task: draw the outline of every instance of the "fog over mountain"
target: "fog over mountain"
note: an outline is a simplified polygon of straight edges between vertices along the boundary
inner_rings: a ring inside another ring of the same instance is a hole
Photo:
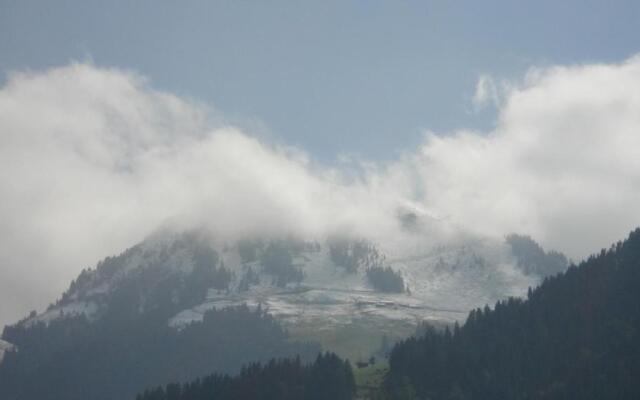
[[[532,68],[519,82],[506,82],[482,75],[474,101],[476,107],[491,102],[497,105],[497,119],[492,131],[425,132],[423,144],[418,149],[405,149],[393,162],[381,163],[341,154],[331,166],[317,163],[302,150],[261,136],[230,123],[211,106],[154,89],[153,84],[135,72],[78,63],[42,71],[23,71],[11,73],[0,91],[0,257],[0,325],[14,321],[30,309],[41,308],[54,299],[82,269],[137,242],[164,224],[204,225],[221,237],[289,235],[313,238],[346,232],[382,243],[409,237],[415,242],[446,239],[465,233],[499,238],[511,232],[530,234],[546,248],[554,248],[576,259],[619,238],[640,223],[640,156],[640,56],[619,63]],[[406,221],[420,221],[409,230]]]

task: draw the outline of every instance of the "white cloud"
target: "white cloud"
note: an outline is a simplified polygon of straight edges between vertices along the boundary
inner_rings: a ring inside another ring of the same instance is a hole
[[[499,93],[497,85],[491,76],[482,74],[479,77],[477,81],[474,95],[472,99],[472,103],[476,112],[490,105],[495,107],[499,107]]]
[[[209,119],[214,112],[202,106],[150,88],[142,77],[126,71],[100,69],[84,63],[39,73],[13,74],[0,92],[0,212],[2,239],[0,243],[0,320],[12,319],[37,306],[54,299],[82,267],[92,266],[99,258],[116,253],[135,243],[169,218],[176,217],[208,224],[221,233],[231,236],[252,232],[268,233],[290,231],[305,235],[318,235],[343,227],[363,231],[363,225],[385,231],[385,224],[394,224],[391,212],[380,212],[394,204],[396,194],[386,193],[354,180],[345,186],[339,171],[313,166],[302,151],[267,145],[218,120]]]
[[[499,120],[493,132],[462,131],[444,135],[427,134],[421,148],[389,164],[361,163],[329,167],[313,164],[302,150],[266,144],[224,122],[211,108],[152,89],[143,77],[130,72],[78,64],[37,73],[13,73],[0,91],[0,216],[0,321],[9,321],[54,299],[82,267],[94,265],[99,258],[116,253],[139,240],[168,218],[175,217],[205,222],[228,236],[251,232],[293,231],[312,236],[345,229],[378,237],[398,237],[397,211],[400,206],[442,218],[468,231],[497,236],[513,231],[530,233],[547,245],[580,257],[622,237],[640,222],[640,111],[640,57],[619,64],[560,67],[532,70],[521,84],[511,86],[498,104]],[[488,79],[476,93],[478,104],[497,99],[495,85]]]
[[[634,57],[620,64],[559,67],[532,70],[521,85],[516,85],[507,94],[499,112],[499,121],[495,130],[488,133],[460,132],[447,136],[429,136],[418,156],[426,186],[426,203],[452,216],[461,224],[484,233],[499,233],[511,231],[529,232],[544,243],[558,248],[575,257],[584,255],[623,237],[631,229],[640,223],[640,209],[636,206],[640,195],[640,58]]]

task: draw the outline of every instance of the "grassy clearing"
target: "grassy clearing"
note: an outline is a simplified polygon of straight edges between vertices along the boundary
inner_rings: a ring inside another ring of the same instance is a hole
[[[379,360],[374,364],[363,368],[353,367],[357,388],[357,398],[366,399],[371,398],[374,393],[378,393],[382,384],[385,375],[389,368],[387,360]]]
[[[409,336],[415,332],[415,324],[392,322],[381,320],[373,321],[362,318],[347,325],[331,325],[321,321],[301,323],[294,326],[287,327],[292,336],[293,340],[317,342],[326,350],[332,351],[343,357],[348,358],[353,365],[358,361],[365,361],[379,350],[383,335],[387,335],[391,343],[395,341]]]

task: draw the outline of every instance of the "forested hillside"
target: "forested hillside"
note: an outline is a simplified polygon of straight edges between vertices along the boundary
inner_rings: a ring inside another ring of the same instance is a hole
[[[194,322],[179,331],[166,325],[166,316],[159,312],[138,314],[134,317],[128,314],[107,315],[98,321],[90,321],[83,315],[55,319],[48,323],[40,322],[27,326],[23,324],[5,328],[3,336],[20,350],[7,352],[0,366],[0,398],[4,400],[37,399],[96,400],[127,399],[146,388],[178,380],[186,380],[214,372],[236,372],[246,363],[269,359],[273,357],[302,355],[305,360],[313,359],[319,350],[318,346],[290,343],[286,333],[273,318],[260,309],[253,311],[246,307],[237,307],[218,311],[214,310],[206,312],[201,322]]]
[[[333,353],[319,354],[314,363],[306,365],[301,362],[300,358],[273,360],[265,364],[254,363],[242,368],[240,375],[233,377],[221,374],[215,374],[184,384],[174,383],[146,391],[135,398],[139,400],[296,400],[300,399],[315,400],[349,400],[354,397],[356,388],[353,374],[349,362],[342,360]]]
[[[471,312],[464,326],[441,332],[429,330],[421,337],[411,338],[395,346],[390,355],[390,370],[385,383],[385,397],[398,399],[640,399],[640,274],[640,228],[631,233],[627,240],[602,251],[564,273],[547,279],[537,288],[529,292],[527,300],[511,299],[497,303],[494,309],[484,308]]]

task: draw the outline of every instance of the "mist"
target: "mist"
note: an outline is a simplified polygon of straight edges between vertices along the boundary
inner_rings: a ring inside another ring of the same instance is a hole
[[[629,230],[640,224],[640,156],[640,56],[619,63],[532,68],[520,81],[495,85],[493,77],[480,76],[473,105],[496,107],[496,123],[490,131],[425,132],[422,144],[417,149],[406,149],[391,163],[341,156],[330,166],[313,160],[304,150],[268,140],[227,121],[214,106],[155,89],[145,77],[134,72],[79,63],[42,71],[23,71],[10,73],[0,92],[0,227],[0,324],[9,323],[54,300],[82,268],[93,266],[100,259],[124,250],[171,220],[190,226],[205,226],[229,240],[248,235],[296,235],[319,238],[342,231],[380,241],[411,234],[428,243],[456,231],[499,238],[510,232],[530,234],[547,248],[554,248],[578,259],[625,236]],[[417,233],[406,233],[396,217],[403,212],[415,213],[426,226]]]

